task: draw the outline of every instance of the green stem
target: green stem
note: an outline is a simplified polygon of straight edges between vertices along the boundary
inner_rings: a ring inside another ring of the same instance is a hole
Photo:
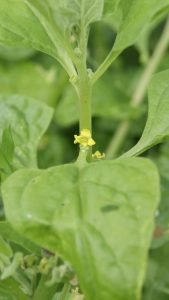
[[[80,131],[83,129],[88,129],[92,132],[91,110],[91,81],[88,75],[87,65],[86,60],[87,62],[87,34],[85,26],[82,20],[81,27],[81,31],[79,45],[80,55],[77,59],[78,82],[78,94],[80,102]]]
[[[36,290],[32,299],[33,300],[51,300],[54,295],[57,291],[57,285],[53,285],[49,287],[47,285],[46,287],[46,282],[48,278],[48,276],[46,275],[42,275],[40,281]]]
[[[70,284],[65,284],[63,288],[62,293],[60,299],[61,300],[66,300],[70,290]]]
[[[158,43],[152,56],[149,61],[148,65],[143,73],[134,93],[131,101],[130,104],[133,107],[137,107],[143,102],[147,89],[149,83],[153,74],[157,68],[168,46],[169,42],[169,19],[168,19],[165,26],[164,30]],[[114,158],[117,154],[122,145],[122,144],[126,137],[131,127],[132,122],[130,120],[126,120],[121,123],[118,128],[108,148],[106,153],[106,157],[109,159]]]
[[[91,86],[86,69],[82,66],[80,66],[79,69],[79,89],[78,91],[80,103],[80,131],[83,129],[89,129],[91,132],[92,130],[91,111]]]

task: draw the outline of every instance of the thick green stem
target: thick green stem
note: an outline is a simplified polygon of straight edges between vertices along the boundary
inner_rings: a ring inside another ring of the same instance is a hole
[[[78,75],[77,81],[75,87],[76,90],[78,94],[79,100],[79,113],[80,117],[79,124],[79,128],[80,132],[84,129],[88,129],[91,133],[92,136],[92,122],[91,101],[91,97],[92,91],[91,80],[87,67],[87,48],[88,32],[86,27],[82,20],[80,28],[80,32],[79,47],[76,52],[77,56],[76,63],[76,67]],[[91,159],[91,153],[92,155],[91,147],[86,147],[86,157],[89,162]],[[79,157],[78,162],[81,161],[81,156],[79,153]],[[83,156],[82,163],[84,159],[84,157]]]
[[[137,107],[141,104],[144,99],[145,93],[146,95],[147,88],[153,74],[157,68],[168,46],[169,42],[169,19],[168,19],[162,35],[148,64],[137,86],[132,98],[130,105],[133,107]],[[116,156],[131,127],[132,122],[128,120],[126,120],[120,124],[107,150],[106,155],[107,159],[113,158]]]
[[[79,91],[80,109],[80,131],[83,129],[89,129],[91,132],[92,130],[91,111],[91,86],[90,81],[87,74],[86,69],[82,68],[79,68]]]

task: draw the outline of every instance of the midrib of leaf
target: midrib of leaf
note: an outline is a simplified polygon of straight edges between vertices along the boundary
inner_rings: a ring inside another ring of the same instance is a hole
[[[46,22],[46,20],[44,16],[30,3],[25,0],[25,4],[27,5],[30,10],[42,25],[44,29],[51,41],[57,50],[58,46],[58,43],[55,41],[54,36],[55,34],[53,30]],[[67,51],[68,45],[65,44],[65,42],[60,33],[60,31],[56,24],[54,26],[56,27],[57,31],[57,35],[59,38],[60,42],[66,49]]]
[[[81,0],[81,5],[79,5],[79,8],[81,12],[81,23],[85,23],[84,19],[85,13],[85,2],[84,1],[86,0]]]
[[[12,32],[12,33],[20,38],[21,38],[21,40],[25,41],[27,40],[21,35],[20,35],[13,30],[13,28],[10,28],[10,30],[6,28],[6,27],[1,24],[0,23],[0,27],[5,30],[9,32],[9,33]],[[26,42],[26,43],[27,43],[28,42]]]
[[[75,4],[76,2],[77,7],[79,7],[80,15],[80,23],[85,25],[83,26],[86,27],[93,21],[93,20],[89,22],[88,23],[88,18],[90,15],[90,13],[95,6],[96,4],[96,0],[93,1],[91,5],[87,11],[85,11],[85,4],[86,0],[81,0],[81,4],[78,0],[74,0]]]
[[[95,6],[96,2],[97,1],[93,1],[93,3],[90,7],[85,16],[86,17],[86,21],[87,25],[89,25],[87,21],[88,17],[89,14],[90,16],[90,13]],[[84,1],[86,0],[82,0]]]
[[[97,285],[97,280],[95,280],[97,277],[97,273],[94,266],[92,256],[90,243],[88,242],[86,238],[85,233],[83,233],[84,225],[84,223],[86,227],[87,225],[85,222],[83,210],[83,193],[81,190],[80,174],[80,170],[78,167],[78,180],[76,184],[73,186],[76,186],[78,191],[78,209],[79,217],[76,219],[78,220],[77,224],[77,228],[81,228],[80,232],[79,230],[78,233],[78,241],[81,249],[80,252],[81,254],[82,252],[84,257],[83,262],[85,261],[86,267],[87,265],[86,269],[87,269],[89,274],[90,274],[89,278],[94,278],[93,282],[92,280],[92,285],[94,288],[94,293],[92,294],[96,295],[97,293],[98,288]],[[87,247],[88,251],[84,251]],[[85,254],[88,253],[88,255]],[[92,261],[92,266],[91,264]],[[90,260],[89,258],[90,256]],[[94,273],[94,277],[93,275]]]
[[[126,281],[126,277],[123,269],[119,263],[119,258],[118,260],[113,251],[113,250],[109,244],[107,242],[104,237],[102,233],[92,226],[92,224],[87,224],[85,223],[85,219],[83,217],[83,194],[81,191],[81,187],[79,179],[78,182],[76,185],[78,188],[79,200],[78,205],[79,203],[79,214],[80,218],[78,218],[80,222],[78,226],[82,228],[83,224],[81,223],[84,222],[84,225],[92,228],[92,232],[94,230],[100,237],[104,242],[114,258],[124,278]],[[85,257],[86,265],[89,260],[90,264],[88,264],[88,272],[90,269],[94,271],[89,273],[93,274],[94,272],[94,276],[91,276],[95,279],[92,282],[92,286],[94,285],[95,286],[95,290],[94,294],[98,295],[97,280],[97,272],[95,272],[95,268],[94,264],[92,264],[92,269],[91,266],[91,262],[93,262],[91,251],[90,242],[88,248],[88,241],[85,237],[85,234],[83,237],[83,231],[81,235],[80,233],[80,242],[82,246],[82,252],[85,253],[84,249],[87,245],[88,251],[87,253],[90,253],[90,260],[89,257]],[[136,289],[134,292],[135,296],[135,300],[140,300],[140,291],[142,284],[142,283],[144,276],[146,262],[145,261],[143,265],[142,252],[141,250],[140,255],[140,267],[140,272],[138,272],[138,278],[137,280],[138,284]],[[113,193],[122,194],[123,194],[130,208],[130,211],[132,211],[132,215],[138,225],[137,231],[140,227],[141,229],[139,222],[140,224],[136,211],[134,207],[130,202],[128,195],[124,192],[123,193],[119,190],[107,185],[102,183],[101,185],[107,188],[112,190]],[[139,240],[139,244],[141,247],[144,246],[144,239],[141,237],[144,236],[141,232],[141,230],[138,231]],[[93,184],[97,186],[100,186],[97,182],[89,180],[86,180],[81,182],[82,185],[87,184]],[[145,173],[141,170],[135,167],[132,167],[135,171],[140,172],[143,174]],[[130,294],[131,292],[130,297],[134,296],[133,295],[133,291],[131,289]],[[80,172],[78,177],[79,178],[80,178]],[[118,160],[118,164],[120,165],[119,162]]]
[[[10,33],[12,32],[14,34],[18,37],[22,39],[23,40],[25,39],[21,38],[23,37],[17,34],[19,33],[15,33],[12,29],[9,30],[1,24],[0,23],[0,28],[1,28],[6,31]],[[11,39],[10,38],[9,41],[11,44]],[[13,45],[15,42],[12,43]],[[6,38],[6,40],[7,40],[7,39]]]
[[[89,9],[87,11],[85,16],[85,12],[82,17],[84,16],[86,18],[86,22],[85,22],[88,27],[89,23],[93,22],[93,17],[91,21],[90,19],[90,22],[87,21],[90,15],[90,11],[91,12],[93,8],[95,8],[97,2],[96,1],[98,0],[93,0],[93,2]],[[85,2],[85,0],[81,0],[83,1],[84,4]],[[99,0],[101,1],[103,0]],[[85,8],[85,5],[84,6]]]

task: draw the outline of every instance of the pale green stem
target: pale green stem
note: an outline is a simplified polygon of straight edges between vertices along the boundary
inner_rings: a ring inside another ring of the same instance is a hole
[[[76,162],[77,163],[79,168],[84,166],[86,163],[88,153],[87,152],[82,150],[81,148],[79,154],[79,155]]]
[[[169,19],[168,19],[165,26],[164,30],[152,56],[149,61],[148,65],[143,73],[134,93],[131,101],[130,104],[133,107],[137,107],[143,102],[145,95],[147,91],[147,88],[153,74],[157,68],[164,54],[167,49],[169,42]],[[118,154],[119,150],[129,131],[131,126],[132,122],[128,120],[126,120],[121,123],[117,129],[113,138],[108,148],[106,153],[106,157],[109,159],[113,158]]]
[[[80,113],[79,127],[80,133],[83,129],[87,129],[90,130],[92,136],[92,122],[91,101],[91,96],[92,92],[91,81],[90,77],[88,73],[87,64],[87,39],[88,39],[85,25],[82,20],[81,27],[81,32],[80,36],[79,47],[76,60],[76,65],[78,76],[77,81],[75,84],[75,88],[77,92],[79,99],[79,115]],[[88,161],[92,160],[91,159],[91,147],[87,148],[89,149],[86,148],[86,156]],[[81,159],[79,158],[78,162]]]
[[[90,129],[88,130],[92,131],[91,110],[91,86],[86,69],[82,67],[79,67],[79,90],[78,95],[79,93],[80,107],[80,131],[83,129]]]
[[[42,275],[40,281],[36,290],[32,299],[33,300],[51,300],[55,293],[56,293],[57,289],[57,284],[49,287],[47,285],[46,287],[46,282],[48,279],[48,275]]]
[[[91,81],[88,75],[86,60],[87,60],[87,37],[86,30],[85,26],[82,20],[81,29],[81,34],[79,46],[81,54],[80,55],[77,59],[77,65],[76,63],[78,74],[78,93],[80,104],[80,131],[83,129],[88,129],[92,131],[91,110]]]
[[[70,289],[70,284],[68,284],[66,283],[63,288],[62,293],[60,299],[61,300],[66,300],[68,296]]]

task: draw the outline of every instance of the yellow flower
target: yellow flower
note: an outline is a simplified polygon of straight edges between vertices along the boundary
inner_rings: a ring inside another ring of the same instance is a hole
[[[74,135],[75,141],[74,139],[74,144],[77,144],[78,143],[83,146],[86,147],[95,145],[95,141],[92,139],[90,130],[88,129],[85,129],[81,130],[81,132],[79,136],[78,135]]]
[[[100,151],[96,151],[93,155],[92,153],[92,157],[95,159],[100,159],[105,158],[105,153],[100,154],[102,153]]]

